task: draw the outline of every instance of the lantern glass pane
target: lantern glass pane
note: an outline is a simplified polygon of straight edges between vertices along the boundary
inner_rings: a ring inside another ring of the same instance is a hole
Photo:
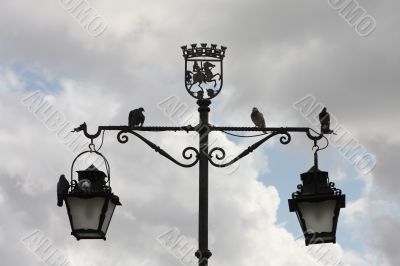
[[[72,216],[72,224],[73,230],[78,230],[82,229],[86,230],[90,229],[97,230],[99,226],[100,217],[106,198],[102,197],[84,198],[72,197],[67,198],[71,216]]]
[[[105,215],[105,218],[102,226],[101,231],[105,233],[107,232],[108,228],[109,225],[114,211],[116,206],[110,199],[108,202],[108,206],[107,211]]]
[[[301,212],[303,220],[305,221],[305,224],[308,231],[317,233],[328,232],[332,232],[333,228],[333,223],[334,213],[336,205],[336,200],[324,200],[326,201],[314,202],[298,202],[299,207],[299,211]]]

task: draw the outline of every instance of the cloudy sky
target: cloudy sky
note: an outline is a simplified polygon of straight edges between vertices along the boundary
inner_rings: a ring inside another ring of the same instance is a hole
[[[396,242],[400,238],[399,193],[400,179],[394,174],[400,147],[399,126],[394,118],[399,112],[399,32],[398,1],[334,0],[312,1],[226,1],[197,1],[183,0],[161,1],[43,0],[39,1],[3,0],[0,4],[0,177],[0,265],[158,266],[193,265],[197,238],[198,170],[180,168],[157,154],[142,142],[132,136],[126,145],[118,143],[115,132],[106,133],[102,151],[111,164],[113,191],[119,196],[123,205],[116,210],[105,241],[76,241],[71,235],[66,210],[56,206],[56,184],[61,173],[68,175],[75,155],[87,148],[85,138],[67,133],[85,120],[90,132],[95,132],[98,125],[125,125],[129,110],[141,106],[146,109],[146,125],[176,125],[197,124],[195,100],[186,93],[184,86],[184,61],[179,47],[185,44],[207,42],[228,46],[227,55],[224,61],[224,88],[211,105],[210,122],[216,125],[251,126],[250,111],[255,105],[263,112],[269,126],[305,126],[317,128],[315,116],[323,106],[327,106],[338,134],[330,138],[332,144],[320,154],[320,168],[329,172],[331,180],[346,193],[346,208],[342,209],[337,232],[338,243],[306,248],[295,215],[289,212],[287,202],[300,180],[299,174],[308,170],[312,163],[312,144],[303,134],[293,134],[291,144],[284,146],[274,139],[229,169],[210,168],[210,248],[213,253],[210,264],[216,266],[299,265],[400,265],[400,258]],[[198,140],[194,134],[166,132],[143,134],[178,158],[186,146],[195,146]],[[212,145],[223,147],[229,155],[238,154],[256,140],[211,133]],[[172,247],[165,242],[165,235],[181,237],[180,245]],[[182,112],[177,115],[166,102],[182,106]],[[77,167],[86,167],[82,161]]]

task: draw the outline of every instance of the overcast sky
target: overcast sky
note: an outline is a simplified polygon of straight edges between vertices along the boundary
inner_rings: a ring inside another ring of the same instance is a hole
[[[395,171],[400,151],[399,125],[395,118],[399,113],[399,48],[400,3],[394,0],[378,1],[354,0],[290,1],[286,0],[266,1],[200,1],[180,0],[166,1],[40,0],[1,0],[0,5],[0,177],[0,265],[148,266],[195,265],[193,252],[185,253],[197,247],[198,169],[179,167],[162,157],[132,135],[125,146],[117,141],[115,132],[106,133],[102,151],[111,164],[113,190],[123,204],[116,209],[105,241],[77,241],[71,235],[66,209],[56,207],[56,184],[61,173],[68,176],[73,158],[87,147],[84,137],[71,144],[77,136],[67,133],[85,120],[90,132],[95,132],[98,125],[123,125],[127,123],[128,111],[144,106],[147,126],[197,124],[197,105],[184,88],[184,62],[180,45],[204,42],[228,46],[224,63],[224,88],[211,105],[210,122],[216,125],[252,126],[250,112],[255,105],[264,115],[268,126],[304,126],[319,128],[314,116],[326,105],[338,134],[330,137],[331,145],[320,154],[320,169],[329,171],[331,180],[346,194],[346,208],[342,210],[339,220],[336,245],[328,244],[312,249],[305,247],[295,215],[289,212],[287,202],[300,180],[299,174],[308,170],[312,163],[312,143],[301,134],[293,134],[291,143],[285,147],[276,139],[264,145],[230,169],[210,168],[209,245],[213,255],[209,263],[214,266],[309,265],[400,266],[398,246],[400,220],[398,187],[400,183]],[[187,146],[197,146],[196,134],[165,132],[143,134],[182,161],[181,152]],[[212,146],[223,146],[229,156],[237,154],[257,140],[236,138],[212,132]],[[164,242],[166,234],[182,237],[181,246],[172,248]],[[166,102],[183,106],[182,113],[175,116]],[[44,241],[42,249],[36,250],[33,239]],[[357,145],[359,152],[348,152]],[[81,162],[77,167],[81,169],[88,166]],[[45,104],[38,109],[37,100]]]

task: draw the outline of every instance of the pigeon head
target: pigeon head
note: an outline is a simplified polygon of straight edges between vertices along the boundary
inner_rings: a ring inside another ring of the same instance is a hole
[[[142,106],[141,108],[140,106],[139,111],[144,112],[144,108]]]
[[[327,111],[326,107],[324,107],[321,112],[325,112],[324,113]]]
[[[258,109],[255,107],[253,107],[252,111],[254,112],[258,112]]]

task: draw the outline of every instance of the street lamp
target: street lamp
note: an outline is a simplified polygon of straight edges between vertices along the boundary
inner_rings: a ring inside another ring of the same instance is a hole
[[[306,245],[328,243],[336,243],[336,231],[340,209],[345,207],[345,195],[343,195],[340,189],[336,189],[334,183],[329,181],[328,172],[322,171],[318,169],[317,150],[314,155],[314,165],[306,172],[301,174],[302,185],[298,185],[298,190],[292,194],[292,199],[288,200],[290,213],[295,211],[304,235]]]
[[[69,193],[63,195],[66,205],[68,215],[72,230],[71,234],[78,240],[83,239],[101,239],[106,240],[106,234],[113,214],[116,206],[121,204],[118,197],[111,192],[110,181],[110,170],[107,162],[104,156],[97,152],[91,150],[82,153],[75,158],[71,168],[71,185]],[[94,165],[90,165],[87,169],[78,171],[78,181],[73,180],[72,176],[74,164],[77,158],[81,155],[88,152],[96,153],[105,159],[108,175],[98,169]]]
[[[197,101],[199,116],[199,123],[195,126],[187,125],[167,127],[153,126],[143,126],[144,117],[141,108],[132,111],[132,115],[128,126],[99,126],[97,132],[93,134],[88,133],[85,122],[73,131],[78,132],[83,131],[84,135],[92,142],[91,151],[98,153],[93,144],[93,140],[101,136],[103,144],[105,131],[118,131],[117,140],[124,145],[129,139],[128,135],[133,135],[142,141],[159,154],[181,167],[189,168],[199,164],[199,207],[198,230],[198,249],[195,254],[199,261],[199,266],[208,266],[208,261],[212,254],[208,247],[208,173],[209,165],[220,168],[228,167],[248,155],[267,141],[276,136],[280,136],[279,142],[285,145],[291,142],[291,133],[304,133],[317,147],[317,142],[324,138],[328,144],[328,139],[323,135],[333,133],[329,128],[329,114],[325,112],[323,116],[324,132],[318,133],[308,127],[234,127],[214,126],[209,123],[209,116],[211,100],[220,94],[223,84],[223,61],[226,51],[226,47],[213,44],[209,46],[205,43],[181,46],[185,61],[184,76],[184,84],[187,91]],[[340,208],[344,207],[344,195],[339,195],[332,182],[328,184],[327,172],[320,172],[316,166],[306,173],[302,174],[303,185],[297,187],[301,190],[293,195],[293,199],[289,200],[290,209],[298,214],[301,226],[306,235],[306,244],[315,244],[315,240],[309,237],[309,230],[313,230],[322,241],[334,242],[337,220]],[[119,202],[117,197],[112,194],[109,186],[102,186],[105,190],[96,193],[103,193],[102,200],[87,192],[74,192],[80,187],[75,185],[70,193],[66,195],[73,234],[81,238],[105,238],[105,233],[112,215],[112,211]],[[182,131],[187,132],[197,132],[199,136],[198,148],[192,147],[183,148],[182,155],[185,162],[180,161],[151,141],[140,134],[141,131],[148,132]],[[229,161],[224,149],[217,146],[209,149],[209,134],[216,131],[240,137],[255,137],[259,135],[260,139]],[[93,179],[87,178],[90,174],[85,170],[81,175],[82,188],[87,179],[93,184]],[[81,199],[92,199],[90,204],[86,201],[71,200],[72,194],[79,193]],[[231,132],[261,132],[261,134],[248,136],[238,135]],[[102,180],[106,176],[97,172],[95,180]],[[58,189],[59,196],[64,194],[61,184]],[[86,215],[92,210],[96,210],[96,215],[90,216]],[[135,120],[136,114],[141,120],[131,123],[131,118]],[[77,210],[72,213],[72,205]],[[96,217],[92,222],[91,217]]]

